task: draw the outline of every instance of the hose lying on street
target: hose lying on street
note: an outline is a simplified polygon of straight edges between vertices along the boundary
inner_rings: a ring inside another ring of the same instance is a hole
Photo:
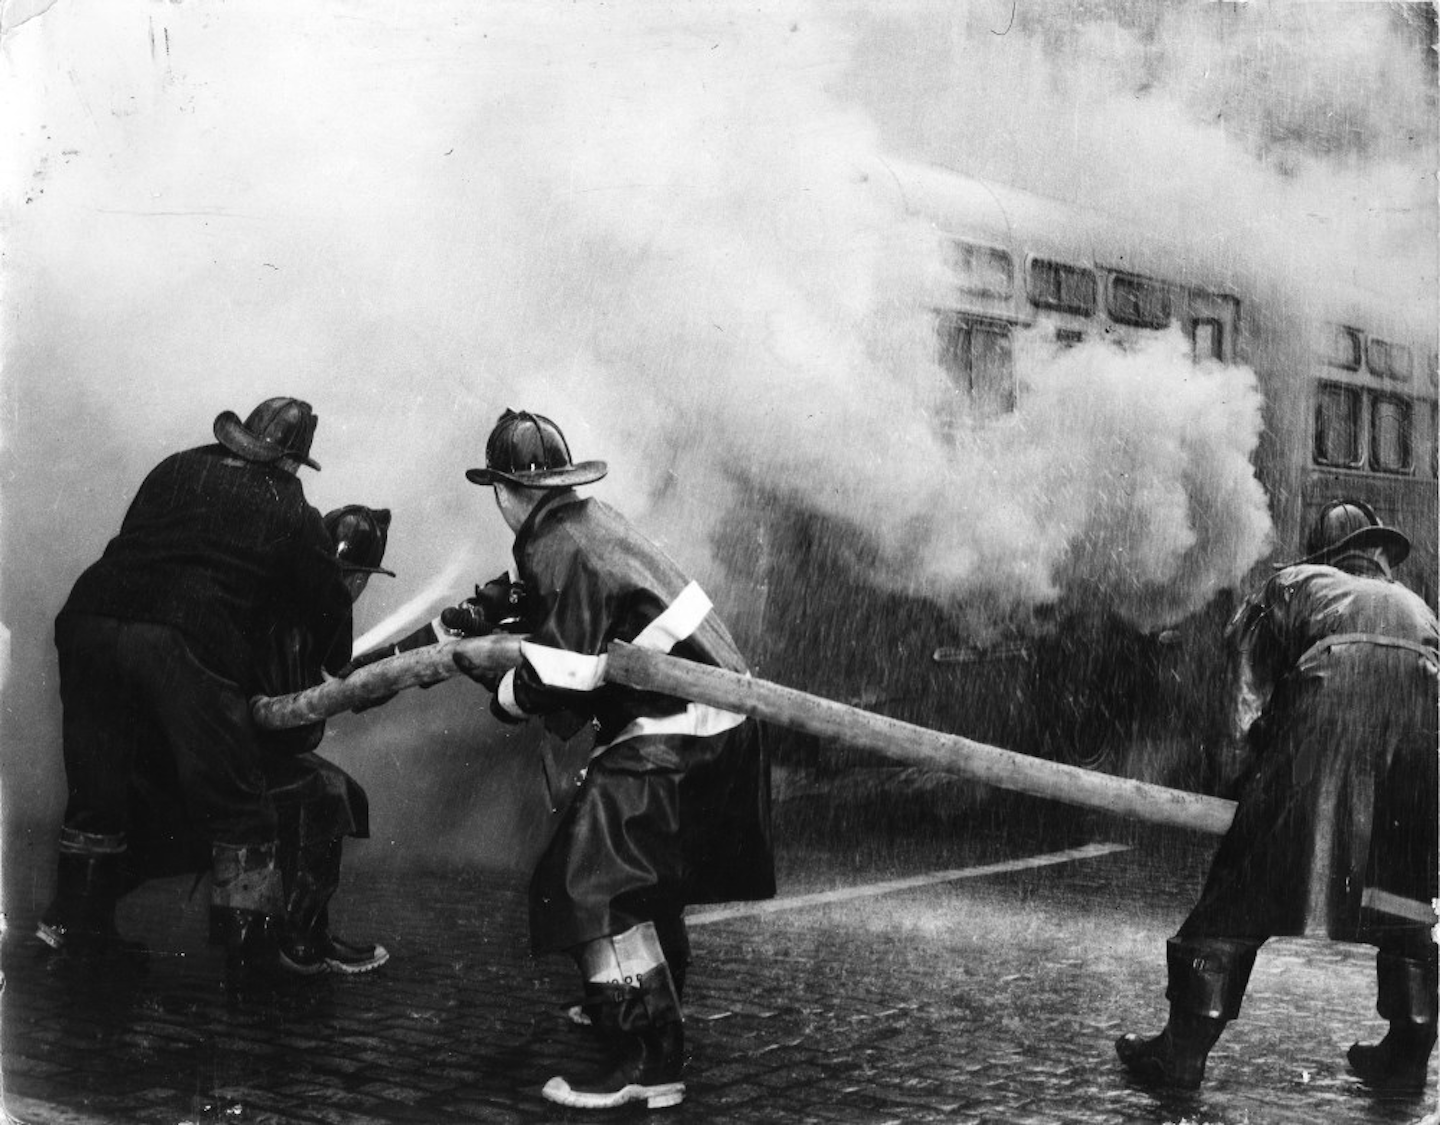
[[[1156,824],[1219,835],[1225,832],[1234,817],[1235,802],[1106,774],[1030,756],[859,709],[781,685],[616,641],[606,651],[604,681],[698,702],[820,737],[849,748],[877,753],[893,760],[964,777],[1002,788]],[[434,684],[461,673],[453,658],[459,649],[474,668],[501,673],[519,663],[522,638],[505,633],[445,642],[388,657],[350,675],[292,695],[252,699],[252,713],[260,726],[276,730],[301,725],[384,699],[407,687]],[[1435,915],[1426,904],[1386,896],[1383,902],[1366,892],[1368,907],[1433,923]]]

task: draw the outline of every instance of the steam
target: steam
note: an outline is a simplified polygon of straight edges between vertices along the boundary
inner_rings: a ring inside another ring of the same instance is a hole
[[[450,557],[468,560],[456,593],[505,569],[510,541],[487,493],[464,481],[502,407],[536,409],[561,423],[577,459],[605,458],[612,472],[594,491],[638,520],[725,602],[716,529],[758,485],[853,528],[875,545],[875,582],[951,603],[1035,604],[1069,593],[1097,598],[1146,626],[1176,619],[1243,575],[1270,545],[1265,502],[1247,464],[1260,428],[1260,402],[1248,370],[1191,365],[1178,336],[1160,336],[1126,353],[1096,342],[1059,354],[1037,339],[1020,348],[1021,410],[947,438],[935,422],[954,395],[935,358],[933,315],[946,279],[936,231],[881,185],[888,155],[915,157],[1078,200],[1214,244],[1253,277],[1334,278],[1320,263],[1354,262],[1344,281],[1430,295],[1434,262],[1414,251],[1416,230],[1433,232],[1433,116],[1422,64],[1381,10],[1324,22],[1243,10],[1212,20],[1206,4],[1171,14],[1118,4],[1065,24],[1049,5],[1004,5],[600,6],[439,1],[412,9],[366,0],[308,4],[65,0],[5,32],[13,139],[25,157],[6,185],[4,619],[15,641],[6,722],[36,750],[22,787],[55,789],[57,718],[48,631],[73,579],[101,550],[144,472],[167,452],[206,441],[214,414],[285,392],[309,399],[321,417],[307,493],[321,510],[349,502],[391,507],[390,580],[373,582],[359,606],[360,630],[406,616]],[[361,763],[377,761],[386,738],[382,712],[363,731],[336,724]],[[1338,113],[1351,124],[1317,134]]]

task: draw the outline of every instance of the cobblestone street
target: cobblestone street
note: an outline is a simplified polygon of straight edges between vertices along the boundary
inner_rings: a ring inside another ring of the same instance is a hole
[[[1229,1125],[1418,1121],[1434,1102],[1434,1082],[1423,1099],[1381,1100],[1365,1092],[1346,1071],[1344,1048],[1384,1031],[1373,1011],[1373,956],[1367,948],[1277,941],[1262,953],[1244,1010],[1212,1055],[1207,1083],[1197,1095],[1159,1097],[1126,1083],[1110,1043],[1124,1030],[1153,1031],[1163,1021],[1163,946],[1204,868],[1208,843],[1137,831],[1119,823],[1067,821],[1064,832],[883,833],[799,834],[782,841],[781,908],[692,911],[696,961],[686,993],[690,1058],[686,1102],[657,1120],[722,1122],[1142,1122]],[[562,1014],[577,988],[567,962],[528,956],[523,878],[511,872],[395,870],[355,864],[337,908],[337,932],[384,941],[393,959],[371,976],[300,979],[283,991],[227,1001],[220,988],[221,955],[203,943],[204,899],[181,880],[147,886],[122,905],[121,926],[155,951],[145,974],[60,972],[40,955],[28,918],[13,912],[4,942],[4,1085],[9,1113],[20,1122],[235,1123],[525,1122],[581,1119],[540,1100],[539,1087],[552,1075],[598,1066],[599,1049]],[[940,870],[949,877],[889,891],[875,884]],[[1064,859],[1089,834],[1116,849]],[[601,1118],[635,1120],[645,1114],[620,1110]],[[835,890],[820,903],[796,899]]]

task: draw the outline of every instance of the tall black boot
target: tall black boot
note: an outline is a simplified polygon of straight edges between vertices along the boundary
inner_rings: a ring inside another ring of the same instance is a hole
[[[683,1101],[685,1091],[682,1075],[684,1060],[683,1016],[668,966],[661,964],[641,974],[634,984],[608,983],[593,986],[599,994],[592,1008],[596,1025],[612,1048],[611,1067],[591,1081],[573,1084],[563,1077],[550,1078],[542,1092],[546,1099],[566,1106],[585,1109],[607,1109],[642,1100],[649,1109],[671,1107]]]
[[[123,939],[116,930],[115,915],[118,900],[128,887],[124,867],[125,853],[95,854],[62,853],[58,856],[56,893],[37,927],[36,936],[50,948],[70,956],[89,958],[116,954],[142,960],[147,952],[143,943]]]
[[[211,907],[212,934],[218,937],[225,947],[225,966],[224,987],[230,995],[237,996],[249,989],[271,983],[276,965],[276,942],[275,921],[272,916],[258,912],[230,907]]]
[[[328,904],[340,884],[341,840],[332,839],[311,843],[297,850],[287,888],[286,907],[279,940],[279,965],[285,971],[302,975],[312,975],[329,972],[353,974],[371,971],[388,961],[388,951],[380,944],[355,944],[336,937],[329,930]]]
[[[278,919],[283,912],[283,884],[275,863],[276,845],[230,845],[212,844],[212,873],[210,921],[212,939],[225,945],[225,986],[233,994],[247,986],[265,981],[277,966]]]
[[[1169,1019],[1159,1035],[1146,1039],[1131,1033],[1118,1038],[1115,1045],[1118,1057],[1136,1080],[1146,1085],[1196,1089],[1203,1081],[1208,1054],[1220,1037],[1226,1023],[1237,1017],[1258,947],[1252,944],[1211,939],[1189,942],[1171,939],[1167,944]]]
[[[1377,954],[1377,1012],[1390,1023],[1389,1030],[1380,1043],[1373,1045],[1352,1044],[1347,1056],[1352,1068],[1364,1083],[1378,1089],[1416,1092],[1423,1090],[1427,1077],[1429,1060],[1437,1040],[1437,967],[1433,946],[1428,957],[1420,960],[1385,951]]]

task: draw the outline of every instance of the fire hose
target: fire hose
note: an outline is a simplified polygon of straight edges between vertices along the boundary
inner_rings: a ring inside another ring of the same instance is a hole
[[[1227,830],[1235,813],[1235,802],[1048,761],[863,710],[771,682],[615,641],[604,656],[604,681],[702,703],[909,764],[961,776],[1001,788],[1156,824],[1219,835]],[[501,673],[519,664],[521,636],[497,634],[444,642],[392,656],[339,679],[290,695],[252,699],[255,722],[268,729],[284,729],[313,722],[390,696],[407,687],[435,684],[461,673],[454,659],[458,649],[473,669]],[[1430,906],[1371,888],[1365,891],[1365,904],[1371,908],[1433,924],[1436,916]]]

